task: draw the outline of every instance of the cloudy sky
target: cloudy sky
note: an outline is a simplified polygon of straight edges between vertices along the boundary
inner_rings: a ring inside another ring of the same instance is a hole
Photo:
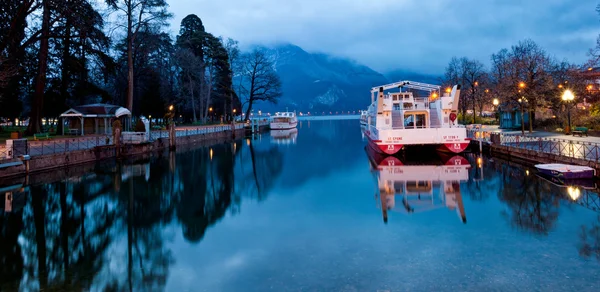
[[[310,52],[322,52],[353,59],[381,72],[400,69],[426,73],[441,73],[452,56],[465,56],[479,59],[488,65],[490,54],[530,37],[547,50],[549,54],[558,58],[580,63],[587,60],[587,51],[595,45],[596,38],[600,33],[600,18],[595,10],[598,0],[168,0],[171,10],[175,16],[170,29],[177,33],[181,19],[191,13],[198,15],[209,32],[238,40],[242,46],[253,44],[293,43]]]

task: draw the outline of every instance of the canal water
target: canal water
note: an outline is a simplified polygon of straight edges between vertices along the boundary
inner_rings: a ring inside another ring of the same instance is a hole
[[[430,291],[600,291],[600,200],[594,190],[594,182],[567,188],[537,176],[534,170],[489,157],[440,155],[434,152],[407,153],[404,157],[380,157],[368,150],[358,120],[343,121],[301,121],[296,133],[281,131],[210,146],[185,149],[144,160],[121,163],[110,162],[33,176],[24,183],[3,185],[0,204],[0,291]]]

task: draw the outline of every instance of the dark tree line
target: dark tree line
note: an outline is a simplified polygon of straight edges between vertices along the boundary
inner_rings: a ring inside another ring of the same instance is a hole
[[[279,78],[273,68],[273,60],[260,49],[241,54],[236,41],[216,36],[206,31],[199,17],[191,13],[182,20],[179,33],[175,40],[164,30],[172,16],[165,0],[105,0],[111,14],[103,15],[91,0],[8,0],[3,2],[0,12],[0,117],[11,121],[29,119],[28,133],[42,132],[42,118],[54,119],[71,106],[89,103],[106,103],[122,105],[130,110],[134,116],[163,117],[169,105],[174,105],[178,119],[191,121],[226,120],[243,113],[242,102],[250,110],[254,101],[276,102],[281,93]],[[112,25],[104,24],[108,16],[118,20]]]

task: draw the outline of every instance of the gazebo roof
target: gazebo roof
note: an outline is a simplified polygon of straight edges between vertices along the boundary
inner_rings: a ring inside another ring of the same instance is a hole
[[[93,104],[77,106],[74,107],[61,114],[60,117],[120,117],[125,115],[130,116],[131,112],[127,109],[120,106],[107,104]]]

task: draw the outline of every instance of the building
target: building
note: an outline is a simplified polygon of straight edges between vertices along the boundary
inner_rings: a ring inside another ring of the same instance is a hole
[[[77,106],[68,110],[59,116],[61,117],[63,124],[67,121],[70,134],[78,135],[93,134],[108,134],[112,133],[112,124],[114,120],[124,117],[131,116],[131,112],[127,109],[116,105],[104,104],[91,104],[87,105]],[[65,133],[65,127],[63,127],[63,136]]]
[[[505,102],[499,106],[498,110],[499,116],[500,129],[522,129],[522,122],[521,109],[519,105],[514,102]],[[523,114],[523,118],[526,128],[530,127],[529,126],[529,112],[525,111]]]

